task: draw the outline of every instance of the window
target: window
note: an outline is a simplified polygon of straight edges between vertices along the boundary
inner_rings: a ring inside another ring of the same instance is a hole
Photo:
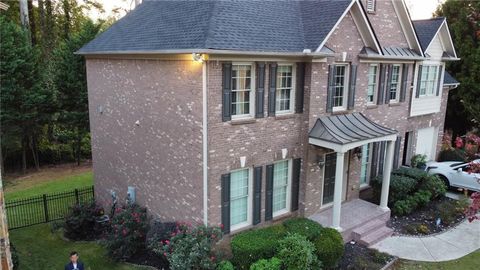
[[[368,78],[367,95],[367,103],[368,105],[375,104],[376,95],[377,83],[378,66],[377,64],[373,64],[369,66]]]
[[[251,184],[250,181],[250,173],[249,169],[242,169],[231,173],[230,178],[230,225],[234,228],[238,228],[250,224],[250,211],[251,205],[249,197]]]
[[[391,74],[389,94],[390,96],[390,102],[397,102],[399,97],[400,89],[400,77],[401,69],[400,65],[393,65],[391,70],[392,74]]]
[[[420,82],[416,82],[421,84],[420,85],[419,94],[421,96],[431,96],[435,95],[436,91],[437,78],[438,70],[438,66],[428,65],[423,65],[422,70],[421,78]]]
[[[276,92],[276,103],[275,107],[276,113],[280,114],[284,113],[288,113],[292,112],[293,107],[294,89],[294,85],[293,81],[294,75],[294,65],[279,65],[277,69],[276,83],[277,87]]]
[[[371,168],[371,148],[372,144],[366,144],[362,146],[361,167],[360,180],[360,184],[361,186],[365,186],[369,185],[370,172]]]
[[[289,197],[290,191],[289,193],[290,177],[290,162],[287,160],[281,161],[274,164],[273,185],[273,216],[277,215],[282,214],[289,211]]]
[[[367,0],[367,5],[366,3],[367,8],[367,12],[375,12],[376,4],[375,0]]]
[[[347,65],[336,65],[335,67],[336,71],[334,79],[333,100],[333,110],[342,110],[346,109],[347,97],[347,88],[346,83],[348,82]]]
[[[253,108],[252,110],[254,104],[253,99],[253,81],[254,81],[252,65],[248,64],[243,64],[241,65],[232,65],[232,79],[231,83],[232,87],[232,104],[231,102],[232,110],[232,114],[231,112],[233,118],[239,118],[253,115]]]

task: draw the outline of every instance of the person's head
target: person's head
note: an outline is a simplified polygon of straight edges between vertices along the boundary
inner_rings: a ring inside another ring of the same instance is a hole
[[[70,254],[70,260],[72,263],[76,263],[78,259],[79,256],[77,252],[76,251],[72,251]]]

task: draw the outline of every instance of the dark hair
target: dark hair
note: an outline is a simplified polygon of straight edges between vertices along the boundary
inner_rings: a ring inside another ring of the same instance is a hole
[[[70,257],[74,255],[77,255],[78,257],[78,252],[74,251],[73,250],[70,254]]]

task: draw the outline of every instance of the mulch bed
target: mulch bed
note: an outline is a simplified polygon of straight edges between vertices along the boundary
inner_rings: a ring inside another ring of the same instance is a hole
[[[161,270],[169,270],[168,263],[168,262],[165,257],[161,257],[157,255],[153,252],[149,250],[146,250],[132,257],[128,262],[133,264],[140,265],[144,265],[154,267]]]
[[[421,236],[435,234],[449,229],[456,226],[465,219],[465,215],[460,211],[453,211],[450,216],[451,221],[447,223],[447,222],[441,220],[440,224],[437,227],[437,220],[440,216],[439,208],[445,209],[444,204],[454,204],[458,201],[447,197],[442,197],[429,202],[429,203],[423,207],[412,212],[411,214],[403,216],[398,216],[392,215],[392,216],[387,224],[387,226],[393,229],[395,235],[404,235]]]
[[[366,247],[354,242],[350,242],[345,245],[345,252],[336,269],[339,270],[378,270],[382,268],[394,259],[394,257],[388,254],[377,251]]]

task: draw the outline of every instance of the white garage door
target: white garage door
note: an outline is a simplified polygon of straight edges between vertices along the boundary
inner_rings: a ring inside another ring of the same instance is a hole
[[[428,127],[430,128],[419,129],[417,134],[416,153],[417,154],[422,154],[426,155],[429,160],[434,160],[435,158],[436,147],[437,141],[438,132],[436,128],[434,127]]]

